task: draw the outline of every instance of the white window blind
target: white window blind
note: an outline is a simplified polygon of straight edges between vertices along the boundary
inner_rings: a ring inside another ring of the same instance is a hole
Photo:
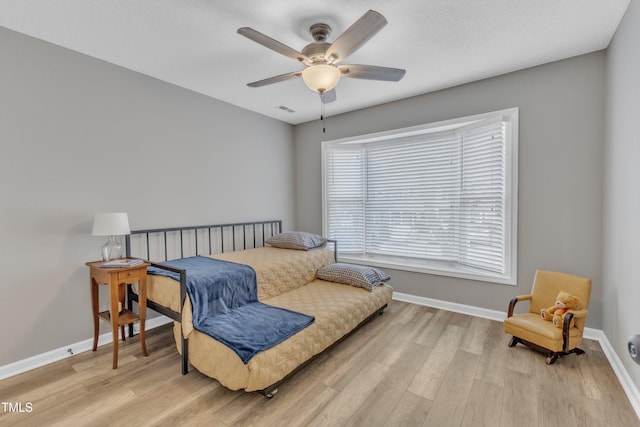
[[[452,132],[445,132],[444,135],[432,135],[387,141],[365,148],[367,168],[366,173],[366,207],[365,212],[366,236],[366,253],[444,260],[451,260],[456,250],[455,235],[455,211],[460,180],[460,150],[456,135]]]
[[[330,219],[330,224],[332,238],[339,240],[341,252],[358,253],[364,253],[365,224],[364,205],[365,173],[364,153],[361,147],[343,147],[338,150],[331,150],[326,156],[328,189],[327,193],[328,215]]]
[[[377,259],[392,267],[407,265],[427,265],[429,270],[460,271],[510,282],[515,272],[515,236],[513,198],[509,193],[516,187],[510,181],[513,176],[513,117],[497,113],[481,119],[462,119],[459,125],[447,126],[445,130],[390,134],[380,137],[325,144],[323,148],[324,162],[324,223],[326,235],[339,241],[341,254],[375,264]]]
[[[505,126],[500,120],[471,126],[460,131],[462,150],[462,168],[459,201],[459,263],[503,274],[506,269],[505,255],[507,246],[505,229],[506,225],[506,200],[505,185],[506,173]]]

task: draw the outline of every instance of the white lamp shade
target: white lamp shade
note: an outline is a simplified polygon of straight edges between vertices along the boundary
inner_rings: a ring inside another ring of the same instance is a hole
[[[302,72],[302,77],[305,84],[312,90],[320,93],[329,91],[335,87],[339,80],[342,72],[335,66],[326,64],[317,64],[305,68]]]
[[[92,234],[98,236],[109,236],[126,235],[130,234],[129,222],[127,213],[97,213],[94,220]]]

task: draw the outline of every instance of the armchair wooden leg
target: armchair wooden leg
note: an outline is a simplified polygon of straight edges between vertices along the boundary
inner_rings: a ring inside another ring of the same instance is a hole
[[[549,365],[553,364],[559,357],[563,357],[570,354],[574,354],[578,355],[586,353],[585,352],[585,351],[579,348],[575,348],[567,352],[555,352],[549,355],[547,359],[546,364]]]
[[[553,364],[558,358],[560,354],[561,353],[555,352],[548,356],[548,357],[546,361],[546,364],[549,365]]]
[[[585,351],[577,347],[566,352],[564,351],[554,352],[538,345],[525,340],[519,338],[513,335],[508,344],[509,347],[513,347],[519,343],[521,343],[532,349],[547,355],[546,364],[549,365],[554,364],[559,357],[563,357],[570,354],[575,354],[579,355],[585,353]]]

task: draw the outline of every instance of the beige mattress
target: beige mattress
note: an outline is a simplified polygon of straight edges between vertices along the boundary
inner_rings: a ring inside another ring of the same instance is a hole
[[[389,302],[392,297],[392,287],[387,285],[379,286],[373,293],[361,288],[314,279],[317,269],[334,262],[334,253],[326,248],[307,251],[263,247],[254,249],[212,255],[213,258],[250,265],[256,270],[259,300],[271,305],[289,309],[316,317],[314,323],[285,341],[256,355],[245,365],[233,350],[216,340],[194,329],[191,320],[191,305],[187,296],[183,311],[182,324],[174,322],[174,333],[177,347],[180,352],[180,326],[189,343],[189,362],[201,372],[217,380],[229,389],[251,391],[262,390],[279,381],[301,364],[322,351],[349,332],[365,319]],[[163,276],[147,275],[147,298],[179,312],[179,282]]]
[[[297,311],[315,317],[315,322],[311,325],[285,341],[256,355],[245,365],[232,349],[194,329],[188,337],[189,347],[189,361],[199,371],[217,380],[229,389],[252,391],[262,390],[281,380],[298,366],[325,349],[349,332],[373,313],[392,300],[392,287],[387,285],[378,286],[373,292],[347,285],[319,280],[315,280],[311,283],[269,299],[268,304]],[[177,345],[180,351],[180,325],[176,322],[173,327]]]
[[[334,262],[334,255],[332,251],[326,248],[307,251],[274,248],[269,246],[254,249],[216,254],[210,257],[217,259],[249,265],[256,271],[258,290],[258,300],[263,301],[287,291],[301,286],[315,279],[315,274],[318,268]],[[180,283],[166,276],[147,275],[147,298],[176,312],[180,312]],[[138,292],[137,284],[133,291]]]

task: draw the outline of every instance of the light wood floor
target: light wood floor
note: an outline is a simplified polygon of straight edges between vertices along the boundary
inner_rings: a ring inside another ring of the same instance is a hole
[[[111,425],[296,426],[547,426],[636,426],[640,423],[597,342],[587,340],[582,347],[587,354],[562,358],[552,366],[545,365],[545,357],[520,345],[510,349],[500,322],[394,301],[384,313],[295,375],[270,400],[256,393],[232,392],[194,370],[184,377],[180,373],[180,363],[168,325],[151,331],[146,339],[150,357],[142,357],[136,336],[121,346],[119,368],[111,370],[111,346],[107,345],[94,352],[87,352],[0,382],[0,401],[31,403],[32,413],[11,413],[0,409],[0,425],[49,426]]]

